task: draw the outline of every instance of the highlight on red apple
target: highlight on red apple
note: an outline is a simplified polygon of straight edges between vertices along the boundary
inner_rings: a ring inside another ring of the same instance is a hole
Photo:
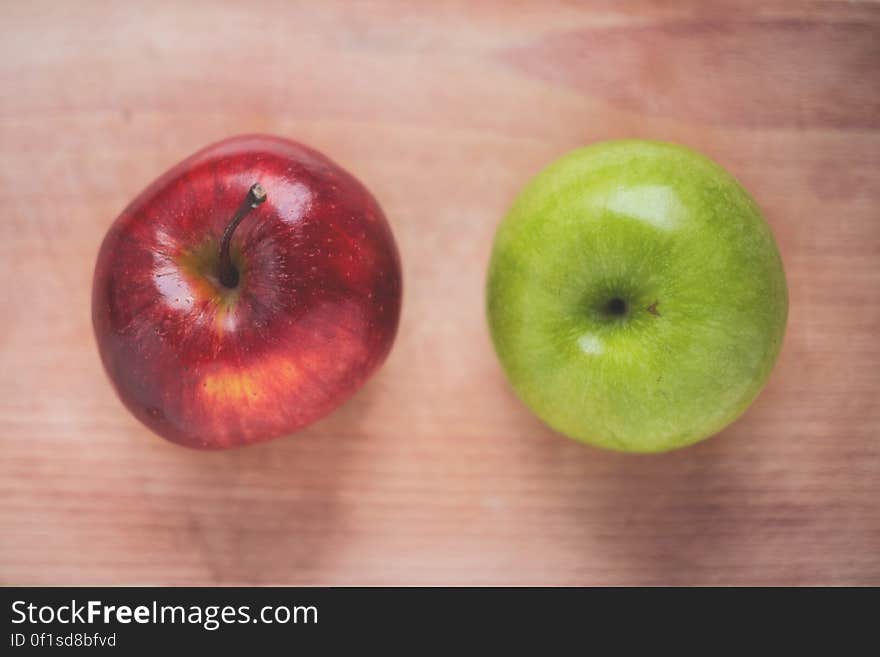
[[[551,427],[577,440],[622,452],[659,452],[684,446],[714,435],[744,412],[765,385],[781,348],[787,318],[788,302],[785,273],[775,239],[758,206],[732,176],[708,158],[674,144],[633,140],[605,142],[577,150],[550,165],[523,189],[496,233],[488,276],[487,312],[493,342],[508,379],[522,401]]]
[[[172,168],[141,193],[114,222],[101,245],[94,274],[92,308],[94,330],[104,367],[124,405],[149,428],[168,440],[191,447],[216,448],[239,446],[290,434],[331,412],[360,388],[385,359],[396,335],[401,305],[402,286],[400,260],[392,233],[378,202],[360,182],[322,154],[299,143],[272,136],[252,135],[230,138],[203,149]]]

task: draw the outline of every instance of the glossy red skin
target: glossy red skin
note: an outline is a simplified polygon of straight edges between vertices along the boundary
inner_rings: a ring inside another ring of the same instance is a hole
[[[205,148],[168,171],[145,190],[119,216],[104,239],[95,269],[92,306],[94,327],[103,364],[123,403],[146,425],[164,438],[189,447],[214,448],[239,446],[289,434],[327,414],[354,393],[386,358],[397,331],[402,289],[399,257],[389,226],[375,199],[356,179],[317,151],[284,139],[257,135],[232,138]],[[239,296],[220,286],[212,266],[199,271],[192,263],[202,261],[216,250],[203,245],[217,242],[253,183],[262,183],[268,200],[248,213],[231,241],[240,265]]]

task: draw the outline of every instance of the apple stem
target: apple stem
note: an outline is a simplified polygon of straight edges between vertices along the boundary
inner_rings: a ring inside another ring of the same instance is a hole
[[[228,288],[235,288],[239,281],[239,273],[232,261],[230,254],[230,244],[233,233],[248,213],[266,200],[267,195],[265,190],[260,183],[255,183],[250,187],[244,200],[235,213],[226,228],[221,241],[218,268],[218,278],[223,285]]]

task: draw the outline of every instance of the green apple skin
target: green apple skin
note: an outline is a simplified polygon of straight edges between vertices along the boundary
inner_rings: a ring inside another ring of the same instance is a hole
[[[523,189],[496,233],[487,282],[487,313],[493,343],[509,381],[520,399],[550,427],[581,442],[627,452],[660,452],[689,445],[717,433],[744,412],[765,385],[782,345],[788,309],[786,278],[775,240],[757,205],[731,175],[706,157],[675,144],[629,140],[600,143],[571,153],[547,167]]]

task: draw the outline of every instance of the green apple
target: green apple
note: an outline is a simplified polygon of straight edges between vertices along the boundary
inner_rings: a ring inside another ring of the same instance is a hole
[[[488,276],[487,309],[492,340],[509,381],[520,399],[549,426],[581,442],[623,451],[658,452],[688,445],[717,433],[744,412],[764,386],[780,350],[787,318],[787,289],[784,271],[774,238],[757,205],[731,175],[705,157],[678,145],[641,141],[613,141],[577,150],[552,164],[532,180],[519,195],[496,234]]]

